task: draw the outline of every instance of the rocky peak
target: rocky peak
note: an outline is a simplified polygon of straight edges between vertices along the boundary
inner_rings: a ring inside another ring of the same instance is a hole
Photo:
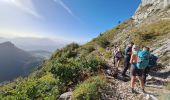
[[[161,9],[164,8],[170,4],[170,0],[142,0],[141,5],[142,6],[150,5],[154,5],[158,4],[157,7],[157,9]]]
[[[12,43],[8,41],[7,42],[1,43],[0,42],[0,47],[12,47],[16,46]]]
[[[163,10],[167,8],[170,4],[170,0],[142,0],[141,3],[135,13],[133,17],[132,15],[132,17],[136,23],[141,23],[142,21],[150,16],[155,15],[159,10]],[[170,13],[170,10],[167,10],[167,13]]]

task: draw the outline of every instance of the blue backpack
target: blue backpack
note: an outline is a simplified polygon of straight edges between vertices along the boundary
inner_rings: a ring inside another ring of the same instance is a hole
[[[149,62],[149,58],[150,56],[149,52],[145,51],[139,51],[138,53],[138,57],[137,68],[140,69],[144,69],[148,66]]]
[[[149,63],[148,67],[152,68],[150,67],[156,67],[157,65],[157,63],[158,57],[152,54],[151,54],[149,58]]]

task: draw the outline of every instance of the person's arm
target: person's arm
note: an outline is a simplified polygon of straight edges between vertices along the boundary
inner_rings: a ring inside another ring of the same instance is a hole
[[[125,55],[129,54],[128,53],[128,48],[126,48],[125,51]]]
[[[128,49],[128,54],[132,54],[132,48],[130,46]]]
[[[128,52],[128,54],[132,54],[132,52]]]
[[[132,53],[130,61],[131,65],[132,64],[134,59],[134,55]]]
[[[127,49],[126,47],[125,54],[126,55],[132,54],[131,49],[130,51],[131,48],[129,46]]]

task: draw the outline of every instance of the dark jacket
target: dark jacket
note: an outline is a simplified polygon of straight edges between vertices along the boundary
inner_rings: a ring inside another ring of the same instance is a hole
[[[127,47],[125,50],[125,58],[130,60],[132,52],[132,47]]]

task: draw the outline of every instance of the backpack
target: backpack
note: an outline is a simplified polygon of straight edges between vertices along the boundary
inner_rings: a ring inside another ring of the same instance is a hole
[[[149,58],[149,63],[148,67],[152,68],[150,67],[156,67],[157,65],[157,63],[158,57],[152,54],[151,54]]]
[[[121,52],[122,51],[118,51],[117,53],[116,51],[115,57],[118,58],[122,58],[123,56]]]
[[[150,56],[149,52],[145,51],[139,51],[138,53],[138,57],[137,68],[140,69],[144,69],[148,66],[149,62],[149,58]]]

